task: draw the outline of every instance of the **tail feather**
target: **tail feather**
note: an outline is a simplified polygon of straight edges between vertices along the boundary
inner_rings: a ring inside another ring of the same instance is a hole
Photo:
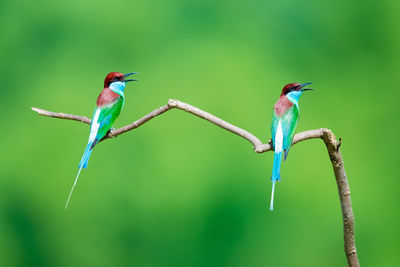
[[[270,200],[270,211],[273,211],[274,193],[275,189],[275,185],[276,181],[272,181],[273,184],[272,185],[271,202]]]
[[[86,169],[87,167],[88,162],[93,148],[92,142],[89,142],[86,148],[81,160],[79,164],[79,168],[83,168]]]
[[[93,147],[94,147],[92,142],[89,142],[86,148],[81,160],[79,164],[79,170],[74,182],[74,183],[68,197],[65,207],[65,209],[67,209],[71,196],[76,185],[82,168],[87,168],[87,166]]]
[[[272,189],[270,207],[271,212],[273,209],[274,193],[275,189],[275,185],[276,181],[280,181],[280,171],[282,156],[282,151],[278,152],[275,152],[274,157],[274,159],[273,170],[271,179],[273,184],[272,185]]]
[[[282,151],[280,152],[275,152],[274,157],[273,170],[271,180],[274,181],[279,181],[280,179],[280,172],[282,156]]]
[[[77,175],[71,190],[68,197],[65,207],[66,210],[68,207],[69,202],[72,194],[75,187],[81,171],[82,169],[82,167],[80,167]]]

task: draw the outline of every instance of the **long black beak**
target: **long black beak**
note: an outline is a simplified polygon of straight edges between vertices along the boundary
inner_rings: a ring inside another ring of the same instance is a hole
[[[137,81],[139,80],[136,79],[124,79],[127,77],[138,73],[136,72],[132,72],[134,73],[128,73],[123,76],[124,80],[124,82]]]
[[[307,88],[302,88],[308,85],[312,84],[312,82],[309,83],[305,83],[301,84],[301,89],[302,87],[301,91],[306,91],[313,90],[315,89]]]

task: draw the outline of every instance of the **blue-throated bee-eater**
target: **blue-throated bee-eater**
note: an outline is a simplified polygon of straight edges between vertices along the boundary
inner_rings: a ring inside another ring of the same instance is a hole
[[[298,102],[301,95],[304,91],[311,90],[313,89],[303,87],[312,83],[302,83],[304,84],[293,83],[289,84],[285,85],[279,99],[274,106],[273,118],[271,126],[272,140],[275,154],[274,155],[274,160],[271,181],[272,179],[272,189],[270,206],[270,210],[273,210],[273,205],[275,186],[276,181],[280,181],[280,172],[282,153],[284,153],[284,160],[286,160],[294,136],[294,132],[298,122],[299,110]]]
[[[108,132],[111,128],[113,123],[119,115],[124,105],[125,98],[124,94],[124,90],[127,82],[132,81],[137,81],[134,79],[127,79],[127,77],[136,73],[123,74],[118,72],[110,72],[106,77],[104,83],[104,88],[97,99],[97,104],[92,118],[88,143],[85,150],[79,165],[79,170],[69,195],[65,207],[66,209],[82,168],[86,168],[92,151],[95,146]]]

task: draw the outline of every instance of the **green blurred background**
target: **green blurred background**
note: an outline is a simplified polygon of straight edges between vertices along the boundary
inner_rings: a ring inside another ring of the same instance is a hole
[[[343,243],[341,213],[336,185],[328,156],[322,140],[311,140],[295,145],[282,169],[282,182],[277,185],[275,212],[268,212],[273,153],[256,154],[248,142],[203,120],[178,110],[170,111],[133,131],[103,143],[96,147],[87,170],[83,171],[68,210],[64,210],[64,204],[78,170],[77,166],[86,144],[89,127],[80,123],[41,117],[29,110],[33,106],[55,111],[91,116],[105,76],[110,71],[128,72],[139,71],[139,82],[126,86],[126,106],[114,126],[120,127],[137,119],[173,98],[190,103],[251,132],[266,142],[270,136],[272,108],[284,84],[291,82],[314,82],[315,91],[303,95],[300,103],[301,117],[297,131],[326,127],[343,139],[342,151],[351,189],[356,222],[356,242],[362,266],[394,266],[399,260],[399,177],[396,165],[398,157],[398,115],[400,25],[399,4],[393,1],[255,1],[174,0],[170,1],[4,1],[0,1],[0,108],[3,113],[0,143],[0,266],[342,266],[346,265]]]

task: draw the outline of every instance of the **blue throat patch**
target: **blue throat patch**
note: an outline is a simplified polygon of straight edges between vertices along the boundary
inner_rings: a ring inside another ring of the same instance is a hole
[[[126,85],[126,82],[116,81],[118,82],[112,82],[109,86],[110,89],[114,92],[118,94],[123,97],[124,97],[124,89]]]
[[[303,92],[301,91],[293,91],[291,92],[290,92],[286,95],[289,100],[294,104],[296,105],[299,110],[298,101],[300,97]]]

